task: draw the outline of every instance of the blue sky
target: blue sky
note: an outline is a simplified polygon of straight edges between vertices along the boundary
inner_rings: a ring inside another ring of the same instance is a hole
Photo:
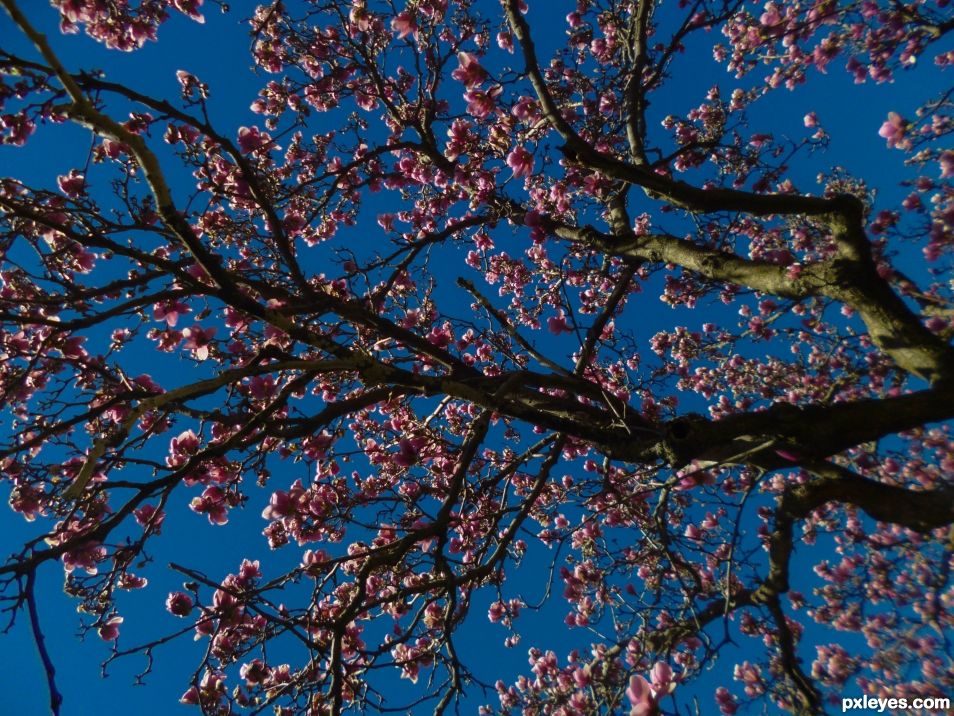
[[[103,68],[112,81],[129,83],[151,95],[175,99],[179,90],[174,71],[186,68],[212,87],[212,121],[227,134],[258,119],[248,108],[261,81],[249,73],[247,25],[241,23],[243,7],[224,15],[209,7],[205,26],[177,17],[160,28],[160,42],[130,54],[107,52],[83,35],[61,36],[56,29],[56,12],[39,2],[23,2],[32,20],[49,34],[53,46],[69,69]],[[877,131],[889,111],[911,111],[926,95],[923,88],[938,84],[937,73],[928,66],[916,69],[917,78],[889,85],[854,85],[836,61],[826,76],[816,75],[795,93],[780,92],[751,111],[751,125],[794,137],[806,135],[801,116],[813,108],[832,138],[830,150],[805,162],[803,189],[810,189],[813,175],[837,164],[881,187],[886,204],[900,196],[896,178],[906,173],[901,152],[887,152]],[[78,641],[75,603],[62,593],[62,572],[58,566],[47,565],[38,578],[41,620],[56,665],[59,688],[64,695],[63,716],[79,716],[115,707],[145,716],[170,713],[204,647],[187,637],[158,651],[145,685],[132,686],[133,676],[145,666],[137,655],[112,663],[107,680],[100,679],[100,665],[110,648],[92,633],[85,642]],[[183,624],[161,608],[167,592],[181,587],[182,578],[164,568],[173,559],[207,571],[212,578],[237,570],[241,558],[261,559],[269,577],[298,562],[296,549],[272,554],[260,534],[265,522],[259,517],[268,493],[258,492],[245,510],[233,510],[228,528],[216,529],[184,507],[194,494],[179,490],[153,553],[154,563],[141,573],[150,579],[150,588],[123,596],[120,605],[124,618],[121,649],[162,635]],[[507,631],[484,621],[485,608],[477,604],[463,634],[475,661],[490,661],[495,668],[477,672],[491,682],[504,672],[527,673],[526,647],[533,644],[562,653],[582,642],[578,634],[561,634],[564,605],[558,598],[549,609],[521,620],[522,644],[508,653],[491,645],[501,643]],[[0,147],[0,172],[52,188],[57,175],[85,163],[89,145],[88,134],[72,127],[41,127],[25,149]],[[6,659],[0,677],[5,709],[12,713],[44,713],[48,699],[44,679],[23,614],[0,644]],[[659,114],[678,113],[697,104],[711,84],[731,85],[726,74],[701,47],[691,47],[674,70],[676,81],[657,98],[654,108]],[[668,308],[647,295],[652,310],[643,311],[640,332],[647,335],[682,323],[696,329],[704,320],[713,320],[713,312]],[[529,17],[538,38],[563,38],[563,17],[576,3],[554,2],[550,11],[532,10]],[[0,546],[9,553],[32,534],[31,528],[10,511],[0,522]],[[27,56],[35,56],[4,15],[0,19],[0,46]],[[539,593],[540,576],[533,558],[511,580],[515,590]],[[157,377],[178,375],[187,369],[166,355],[150,367]],[[915,251],[901,265],[918,275],[923,264]],[[365,209],[373,225],[374,205]]]

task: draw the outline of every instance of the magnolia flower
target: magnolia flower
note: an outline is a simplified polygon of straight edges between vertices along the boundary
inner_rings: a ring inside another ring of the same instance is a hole
[[[465,52],[458,52],[459,67],[451,73],[452,77],[461,82],[468,88],[478,85],[485,79],[487,75],[486,71],[482,68],[473,54]]]
[[[172,0],[172,5],[179,11],[189,17],[194,21],[201,24],[205,23],[205,19],[198,10],[201,6],[204,0]]]
[[[670,667],[664,662],[657,662],[653,667],[650,673],[651,682],[646,680],[643,676],[635,675],[631,677],[626,694],[632,705],[629,716],[653,716],[658,713],[658,703],[659,699],[673,692],[676,687],[676,680]]]
[[[369,29],[371,17],[363,3],[360,4],[356,3],[351,9],[349,16],[350,21],[360,32],[365,32]]]
[[[765,12],[760,15],[760,23],[764,26],[769,27],[774,26],[780,23],[782,19],[777,4],[770,2],[765,5]]]
[[[271,144],[272,139],[269,134],[262,132],[256,127],[246,127],[244,126],[239,128],[238,137],[238,143],[243,153],[251,153]]]
[[[884,122],[879,130],[879,135],[885,139],[889,148],[896,147],[900,149],[905,149],[909,147],[909,142],[903,139],[908,127],[908,122],[895,112],[889,112],[888,119]]]
[[[485,92],[481,90],[472,89],[464,93],[463,97],[468,103],[467,111],[476,118],[481,119],[493,113],[496,106],[495,100],[502,90],[501,86],[496,86]]]
[[[556,335],[566,332],[571,332],[572,328],[567,322],[566,316],[563,311],[560,311],[559,315],[548,318],[547,321],[548,330],[552,333]]]
[[[58,176],[57,183],[61,191],[67,196],[71,198],[77,198],[83,193],[85,186],[85,176],[73,168],[68,175]]]
[[[508,165],[513,171],[514,177],[529,176],[532,174],[534,166],[533,156],[522,146],[518,146],[509,153],[506,160]]]
[[[215,327],[204,329],[199,326],[194,326],[191,328],[184,328],[181,335],[185,338],[184,348],[192,351],[195,358],[200,361],[204,361],[209,357],[210,351],[209,345],[216,331]]]
[[[101,638],[106,641],[115,641],[119,635],[119,625],[124,621],[122,617],[118,616],[113,616],[98,628],[98,633]]]
[[[413,14],[407,11],[403,11],[391,20],[391,27],[392,31],[396,32],[399,38],[403,38],[409,35],[413,35],[414,39],[417,40],[419,36],[419,27]]]
[[[169,594],[165,603],[167,611],[176,616],[181,617],[188,616],[193,607],[193,602],[190,596],[182,592],[173,592]]]

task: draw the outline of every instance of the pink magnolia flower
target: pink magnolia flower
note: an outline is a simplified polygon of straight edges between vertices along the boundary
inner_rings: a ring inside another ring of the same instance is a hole
[[[413,441],[402,438],[398,442],[399,451],[394,455],[394,463],[401,467],[409,467],[417,462],[419,458],[418,450]]]
[[[726,687],[718,687],[715,694],[715,698],[721,713],[727,716],[732,716],[737,712],[739,707],[735,698]]]
[[[350,22],[356,27],[358,31],[365,32],[369,29],[370,25],[371,17],[366,7],[362,4],[355,3],[350,10],[349,17]]]
[[[518,146],[509,153],[506,160],[508,165],[513,171],[513,177],[529,176],[532,174],[534,166],[533,156],[522,146]]]
[[[667,695],[673,692],[676,687],[676,680],[671,668],[666,662],[658,661],[652,668],[650,674],[653,690],[658,697],[662,695]]]
[[[900,149],[907,149],[911,144],[904,137],[908,127],[908,122],[895,112],[889,112],[888,119],[884,122],[879,130],[879,135],[885,139],[889,148],[896,147]]]
[[[764,26],[769,27],[774,26],[780,23],[782,19],[778,7],[774,2],[770,2],[765,5],[765,11],[760,17],[760,23]]]
[[[227,523],[228,519],[226,495],[221,488],[215,485],[210,485],[205,489],[201,495],[194,498],[190,503],[190,509],[197,513],[206,515],[209,522],[214,525],[223,525]]]
[[[954,151],[950,150],[946,150],[940,155],[939,162],[941,170],[940,178],[946,178],[954,176]]]
[[[468,88],[478,85],[483,82],[487,75],[486,71],[482,68],[473,54],[465,52],[458,52],[459,67],[452,72],[451,76],[455,79],[463,83]]]
[[[152,530],[158,533],[161,525],[165,518],[165,513],[152,504],[144,504],[133,512],[136,521],[141,527],[151,526]]]
[[[198,23],[203,24],[205,19],[198,10],[201,6],[204,0],[172,0],[172,5],[179,11]]]
[[[4,130],[7,136],[5,137],[0,136],[0,143],[16,146],[23,146],[35,130],[37,125],[28,117],[25,111],[21,110],[15,114],[6,114],[0,115],[0,130]]]
[[[654,716],[657,712],[655,696],[649,683],[643,676],[635,675],[630,678],[629,686],[626,690],[627,697],[632,705],[630,712],[630,716]]]
[[[125,620],[119,616],[113,616],[98,628],[98,633],[101,638],[106,641],[115,641],[119,635],[119,625]]]
[[[496,86],[485,92],[481,90],[472,89],[464,93],[463,97],[468,103],[467,111],[476,118],[481,119],[486,117],[492,113],[496,107],[495,99],[499,96],[502,91],[501,86]]]
[[[548,318],[547,322],[548,330],[552,333],[556,335],[567,332],[571,332],[572,330],[571,326],[567,323],[566,316],[562,310],[558,315]]]
[[[179,301],[169,301],[154,305],[153,312],[155,320],[160,321],[164,320],[169,327],[175,327],[180,315],[191,312],[191,308],[187,305]]]
[[[651,682],[646,680],[643,676],[635,675],[631,677],[626,693],[627,697],[632,705],[629,716],[654,716],[659,713],[658,704],[659,699],[673,692],[676,687],[677,680],[668,664],[664,662],[656,662],[650,673]]]
[[[267,666],[259,659],[255,659],[250,662],[242,665],[240,672],[240,677],[245,680],[249,686],[254,686],[263,683],[268,676],[269,670]]]
[[[100,545],[100,543],[91,541],[84,544],[76,549],[63,553],[62,560],[66,573],[71,573],[77,568],[83,569],[90,575],[94,575],[98,574],[97,564],[105,559],[107,553],[106,548]]]
[[[180,698],[180,703],[191,705],[198,705],[201,703],[204,705],[220,702],[226,690],[225,680],[225,676],[216,672],[206,671],[198,687],[192,685]]]
[[[198,689],[194,686],[190,686],[188,690],[180,697],[179,702],[185,705],[198,705],[200,697]]]
[[[85,176],[73,168],[67,175],[58,176],[57,183],[61,191],[67,196],[71,198],[77,198],[83,193],[85,186]]]
[[[530,97],[525,96],[521,96],[517,102],[513,107],[511,111],[519,120],[526,121],[534,116],[537,106],[536,100]]]
[[[292,515],[296,511],[297,503],[295,499],[288,493],[281,490],[277,490],[272,495],[268,506],[263,510],[262,515],[263,519],[273,520]]]
[[[685,537],[691,540],[697,541],[701,540],[704,536],[702,532],[696,525],[690,524],[686,528],[684,533]]]
[[[197,450],[200,444],[199,439],[195,432],[190,429],[183,432],[171,439],[169,451],[171,455],[165,460],[170,467],[178,467],[184,464],[187,460],[188,456],[194,454]]]
[[[272,140],[269,134],[262,132],[256,127],[243,127],[239,128],[238,137],[239,147],[243,153],[250,153],[271,145]]]
[[[80,336],[73,336],[64,340],[60,349],[64,357],[69,358],[82,358],[88,355],[82,345],[86,341],[86,337]]]
[[[204,361],[209,357],[210,351],[209,345],[216,331],[215,327],[204,329],[197,325],[190,328],[184,328],[181,335],[186,339],[183,345],[184,348],[192,351],[194,356],[197,360]]]
[[[265,376],[254,376],[250,379],[248,387],[250,396],[256,400],[264,400],[269,398],[277,393],[278,387],[273,376],[267,375]]]
[[[189,595],[183,592],[173,592],[169,594],[165,603],[167,611],[176,616],[181,617],[189,616],[193,608],[193,600]]]
[[[391,27],[392,31],[396,32],[399,38],[403,38],[411,34],[416,41],[419,37],[419,26],[413,13],[407,11],[403,11],[391,20]]]

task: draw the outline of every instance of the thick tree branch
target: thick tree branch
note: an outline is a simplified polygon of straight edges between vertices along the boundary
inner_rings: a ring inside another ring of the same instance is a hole
[[[737,255],[704,247],[670,235],[657,234],[623,238],[601,233],[591,228],[579,228],[551,222],[551,228],[557,236],[593,247],[607,254],[632,260],[675,264],[706,279],[744,286],[770,295],[798,299],[816,295],[825,296],[844,303],[856,311],[869,330],[873,341],[903,369],[932,382],[954,379],[954,349],[942,339],[925,328],[917,314],[910,310],[877,272],[870,255],[866,255],[866,239],[857,237],[855,229],[842,224],[846,236],[841,245],[861,248],[844,250],[858,258],[852,259],[842,257],[829,261],[801,266],[795,274],[786,267],[763,261],[743,259]]]
[[[954,524],[954,486],[948,485],[937,489],[918,491],[866,478],[834,463],[825,461],[806,463],[805,467],[819,477],[802,485],[788,487],[779,499],[775,515],[775,526],[769,540],[770,565],[768,574],[762,585],[752,597],[756,603],[789,591],[789,566],[794,543],[793,533],[795,523],[826,504],[831,502],[858,507],[875,520],[900,525],[916,532],[925,533]]]

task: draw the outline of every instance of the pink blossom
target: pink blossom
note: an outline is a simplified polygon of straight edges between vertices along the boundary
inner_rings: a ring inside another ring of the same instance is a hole
[[[493,624],[498,622],[506,615],[506,608],[504,603],[500,601],[495,601],[490,607],[488,611],[488,618]]]
[[[469,88],[478,85],[483,82],[487,75],[486,71],[482,68],[473,54],[463,51],[458,53],[458,57],[459,67],[450,74],[455,80],[459,81]]]
[[[392,19],[391,24],[392,31],[396,32],[399,38],[404,38],[409,35],[412,35],[416,41],[419,37],[419,27],[413,13],[405,10]]]
[[[399,440],[399,451],[394,455],[394,463],[401,467],[410,467],[418,461],[419,455],[417,448],[411,440],[403,438]]]
[[[189,616],[193,608],[193,600],[189,595],[183,592],[173,592],[169,594],[165,603],[167,611],[176,616],[181,617]]]
[[[62,175],[57,178],[57,182],[60,189],[64,194],[71,198],[78,198],[84,192],[85,186],[85,176],[75,169],[70,171],[68,175]]]
[[[97,542],[87,542],[79,547],[64,553],[62,558],[64,569],[67,573],[73,572],[77,567],[83,569],[90,575],[96,575],[98,572],[97,564],[105,559],[107,554],[106,548]]]
[[[200,444],[199,439],[195,432],[190,429],[181,433],[170,441],[169,456],[166,460],[167,465],[171,467],[179,467],[185,463],[188,457],[196,452]]]
[[[154,318],[158,321],[164,320],[169,327],[175,327],[180,315],[191,312],[191,308],[187,305],[179,301],[170,301],[157,304],[153,307],[153,312]]]
[[[698,541],[702,539],[704,535],[700,529],[694,524],[689,524],[685,529],[684,533],[685,537],[691,540]]]
[[[271,145],[272,140],[269,134],[262,132],[256,127],[246,127],[244,126],[239,128],[238,137],[239,147],[243,153],[251,153]]]
[[[277,393],[278,387],[272,374],[263,376],[253,376],[249,381],[248,387],[250,396],[256,400],[260,401],[268,399]]]
[[[572,332],[572,327],[568,324],[565,312],[561,311],[557,316],[552,316],[547,319],[548,330],[555,335],[559,335],[566,332]]]
[[[517,118],[523,121],[527,121],[535,115],[537,107],[536,100],[531,97],[522,96],[514,105],[511,111]]]
[[[271,520],[289,516],[295,513],[296,506],[296,502],[289,493],[277,489],[271,496],[269,504],[262,513],[262,518]]]
[[[630,716],[654,716],[657,712],[655,697],[648,681],[643,676],[635,675],[630,678],[629,686],[626,690],[626,694],[632,706],[630,712]]]
[[[658,712],[658,703],[659,699],[672,693],[676,687],[676,679],[668,664],[660,661],[655,663],[650,672],[651,683],[639,674],[631,677],[626,693],[627,697],[632,705],[629,716],[655,716]]]
[[[371,16],[366,7],[362,4],[355,2],[350,11],[349,16],[350,22],[361,32],[367,32],[370,26]]]
[[[200,496],[195,497],[190,503],[190,509],[197,513],[206,515],[209,522],[214,525],[223,525],[228,522],[227,505],[227,498],[225,493],[221,488],[216,485],[208,485]]]
[[[481,90],[471,89],[464,94],[464,98],[468,103],[467,111],[476,118],[480,119],[486,117],[495,111],[496,105],[495,99],[501,93],[502,89],[500,86],[496,86],[485,92]]]
[[[884,122],[879,130],[879,136],[885,138],[889,148],[896,147],[900,149],[907,149],[911,144],[904,137],[909,123],[895,112],[889,112],[888,119]]]
[[[16,146],[21,146],[25,145],[28,138],[32,135],[36,128],[35,122],[27,115],[25,111],[21,111],[14,114],[6,114],[0,115],[0,128],[6,136],[0,136],[0,143]]]
[[[676,687],[676,681],[671,668],[666,662],[658,661],[652,668],[650,673],[652,686],[654,691],[657,695],[665,695],[673,692]]]
[[[201,6],[204,0],[172,0],[172,5],[178,10],[196,22],[201,24],[205,22],[205,19],[198,10]]]
[[[64,357],[69,358],[83,358],[88,355],[86,351],[82,346],[86,340],[86,336],[72,336],[64,340],[60,349]]]
[[[940,178],[948,178],[954,176],[954,151],[950,150],[946,150],[941,153],[939,160],[939,164],[941,169]]]
[[[119,635],[119,625],[125,620],[119,616],[113,616],[98,628],[98,633],[101,638],[106,641],[115,641]]]
[[[506,161],[508,165],[513,171],[513,177],[529,176],[533,173],[534,165],[534,160],[532,155],[521,145],[519,145],[508,154]]]
[[[729,692],[727,688],[719,686],[715,693],[715,698],[721,713],[725,716],[733,716],[738,710],[738,704],[734,696]]]
[[[777,5],[773,2],[770,2],[765,5],[765,11],[760,17],[760,22],[763,26],[770,27],[774,26],[780,23],[782,19]]]
[[[216,332],[216,328],[212,327],[205,329],[197,325],[190,328],[186,328],[182,330],[182,335],[185,340],[183,348],[192,351],[195,358],[200,361],[206,360],[210,354],[210,344],[213,337]]]
[[[157,534],[161,525],[165,517],[165,513],[152,504],[145,504],[134,510],[134,516],[138,524],[144,528],[148,526]]]

